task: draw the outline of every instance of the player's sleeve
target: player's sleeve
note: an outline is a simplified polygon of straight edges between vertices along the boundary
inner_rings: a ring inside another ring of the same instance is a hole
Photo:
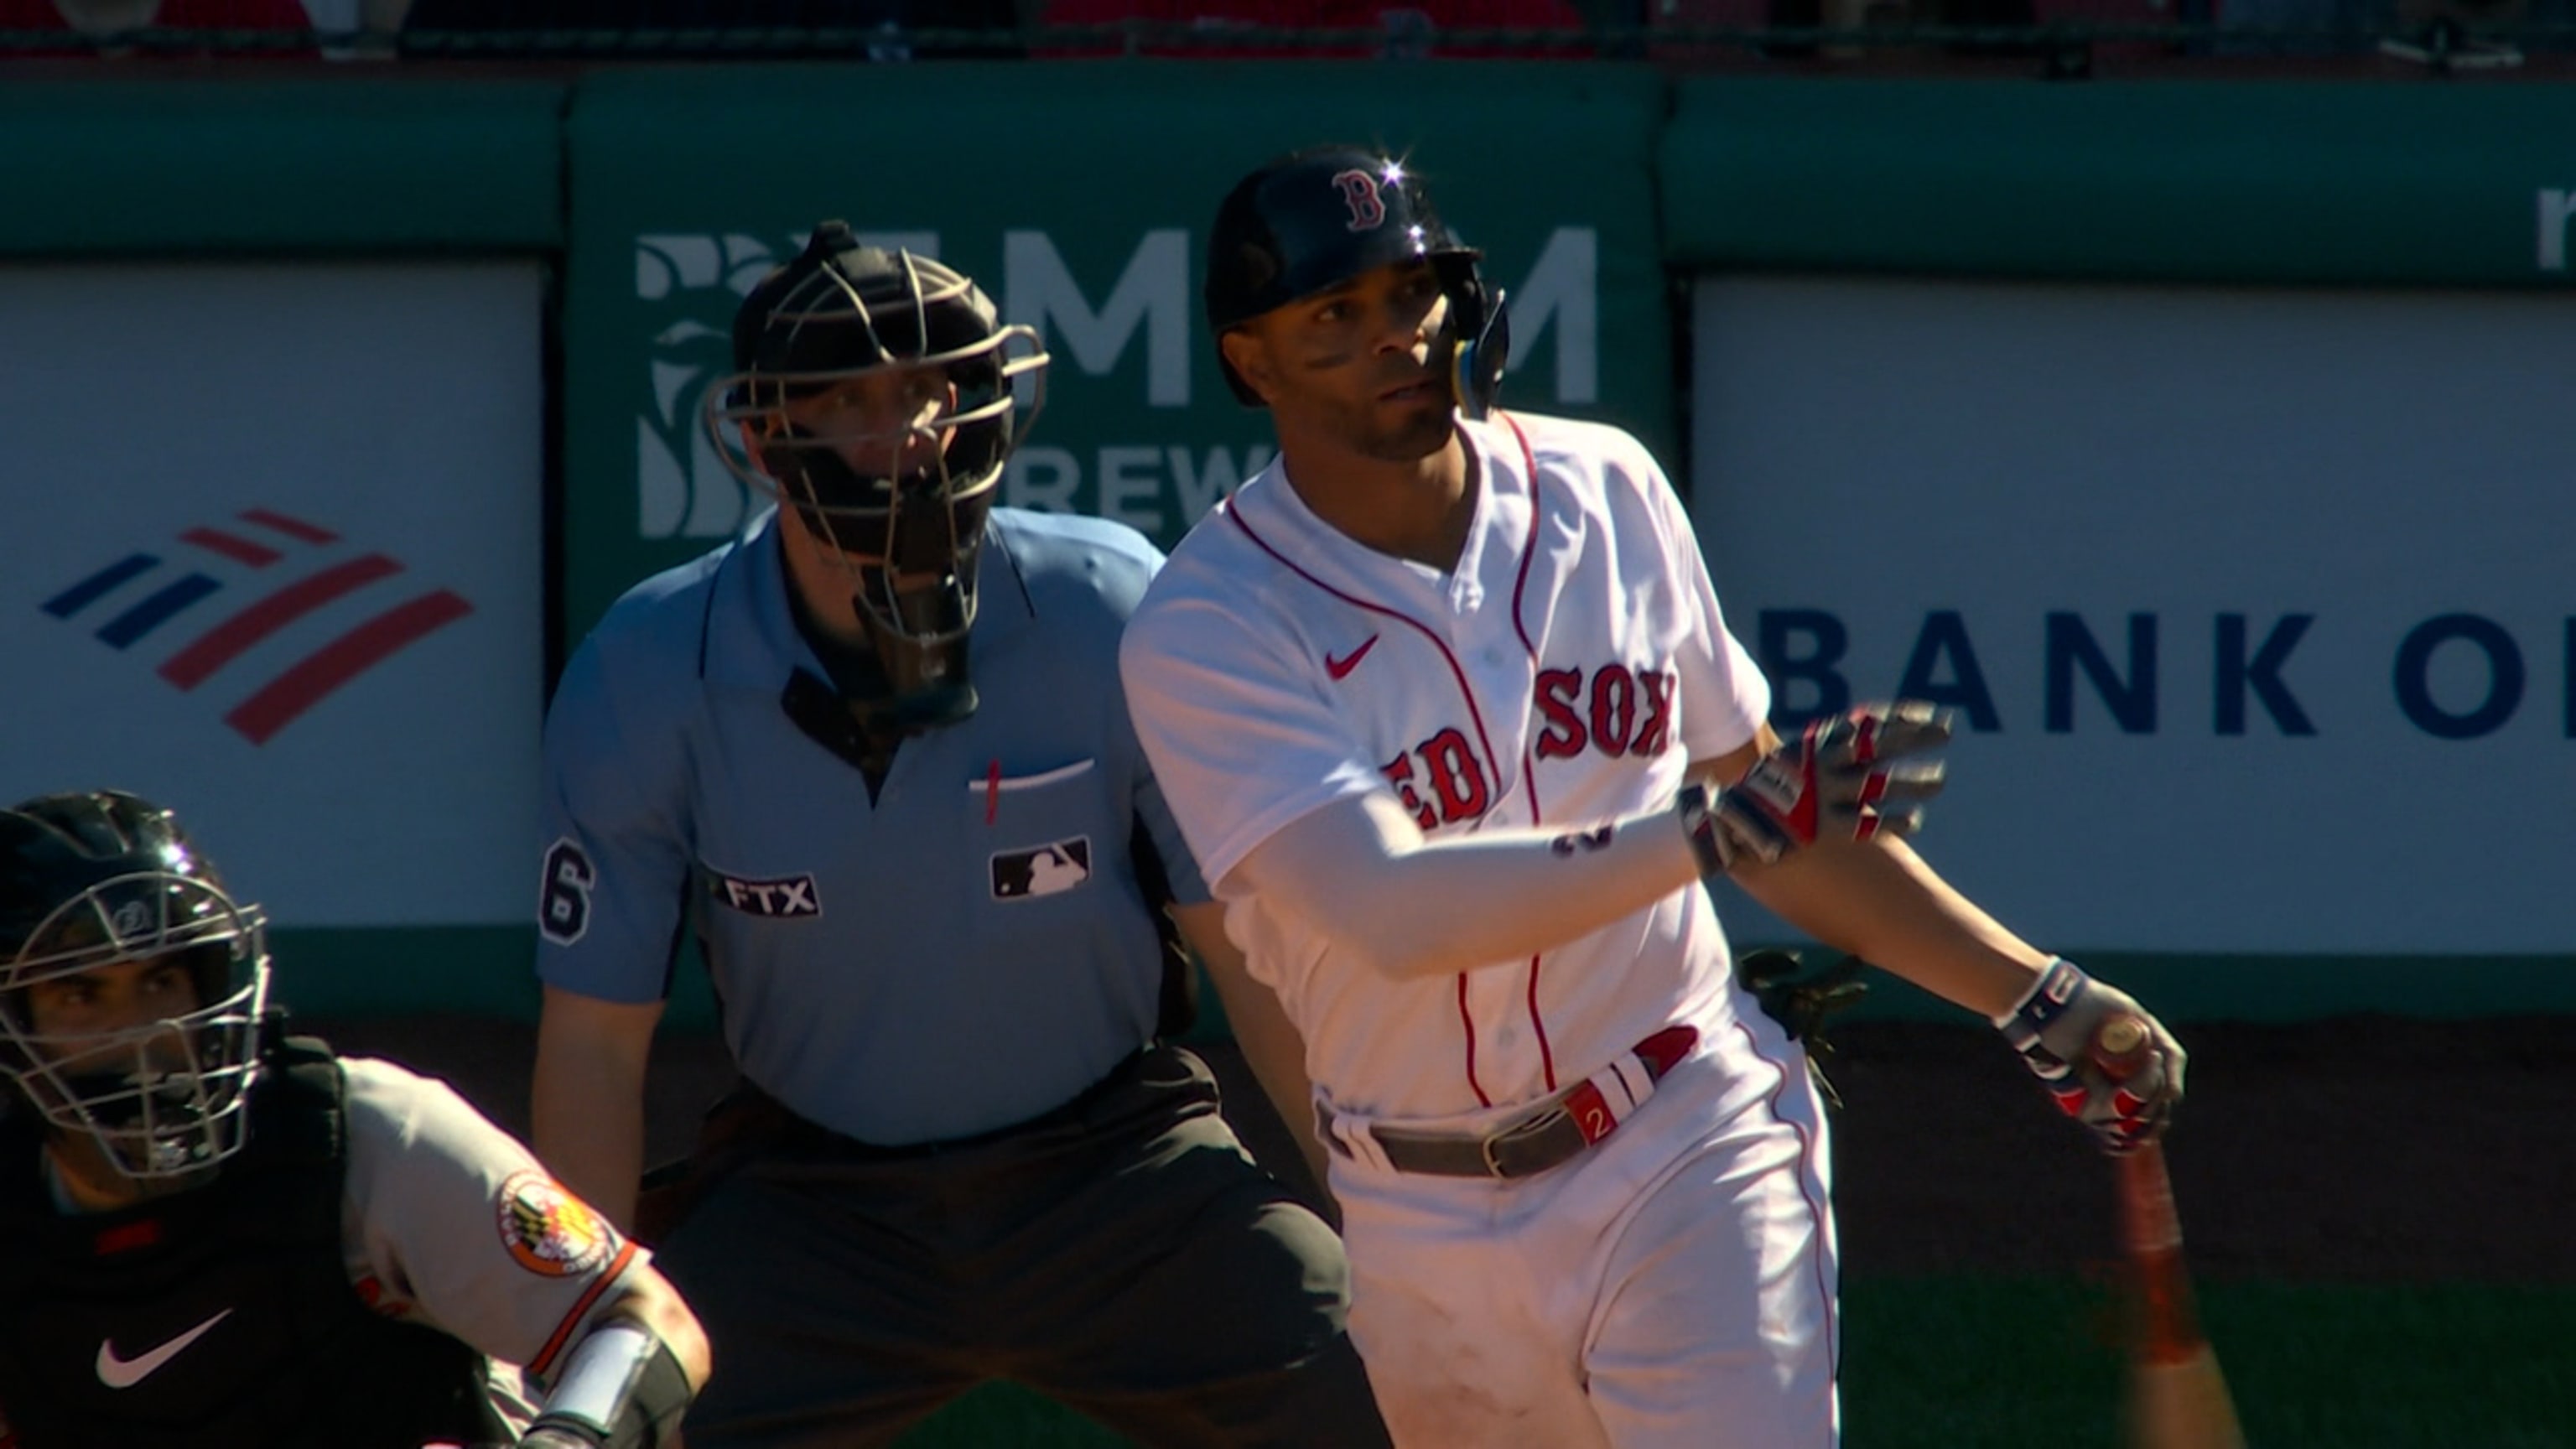
[[[1771,704],[1771,687],[1755,661],[1727,625],[1692,521],[1666,476],[1641,444],[1621,460],[1650,512],[1684,624],[1676,651],[1677,736],[1691,761],[1722,757],[1752,740],[1766,718]]]
[[[1175,903],[1187,905],[1204,903],[1211,899],[1210,889],[1148,761],[1143,760],[1140,749],[1134,794],[1134,814],[1139,827],[1146,831],[1153,850],[1163,866],[1164,877]]]
[[[1200,904],[1212,899],[1207,884],[1137,738],[1121,678],[1113,666],[1109,685],[1112,701],[1106,730],[1116,758],[1127,762],[1131,787],[1132,817],[1161,868],[1163,883],[1177,904]],[[1093,572],[1102,581],[1102,600],[1123,638],[1145,591],[1166,560],[1143,536],[1118,524],[1120,549]]]
[[[1217,882],[1279,828],[1332,801],[1387,789],[1379,769],[1367,760],[1294,657],[1217,601],[1185,594],[1163,595],[1161,582],[1129,625],[1121,644],[1120,666],[1133,724],[1160,793],[1206,881]]]
[[[689,878],[686,764],[678,730],[643,658],[624,671],[610,668],[607,648],[596,634],[570,660],[548,712],[542,746],[538,974],[545,984],[603,1000],[634,1004],[658,1001],[667,995]]]
[[[378,1310],[437,1328],[497,1360],[549,1375],[630,1271],[650,1256],[552,1178],[523,1145],[479,1114],[449,1087],[388,1062],[347,1058],[349,1133],[343,1236],[353,1281],[367,1286]]]

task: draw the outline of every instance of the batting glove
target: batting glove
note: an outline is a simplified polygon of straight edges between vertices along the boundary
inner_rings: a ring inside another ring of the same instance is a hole
[[[2131,1151],[2161,1136],[2183,1095],[2187,1055],[2173,1036],[2131,996],[2091,978],[2072,963],[2058,957],[2049,963],[2020,1002],[1993,1022],[2066,1114],[2077,1119],[2106,1151],[2116,1154]],[[2123,1015],[2136,1018],[2148,1031],[2148,1046],[2121,1060],[2112,1060],[2096,1046],[2104,1025]]]
[[[1950,714],[1920,700],[1858,707],[1844,714],[1811,722],[1800,735],[1761,758],[1742,780],[1711,797],[1699,785],[1684,789],[1677,805],[1707,875],[1725,874],[1748,864],[1768,864],[1821,839],[1869,839],[1877,835],[1909,835],[1921,826],[1921,803],[1939,793],[1945,782],[1943,765],[1937,761],[1896,764],[1939,748],[1951,737]]]

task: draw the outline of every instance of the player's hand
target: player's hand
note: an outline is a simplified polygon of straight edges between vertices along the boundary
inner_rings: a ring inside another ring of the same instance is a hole
[[[1759,759],[1745,777],[1697,807],[1687,792],[1682,809],[1705,868],[1727,873],[1747,864],[1768,864],[1818,841],[1910,835],[1921,826],[1921,803],[1938,794],[1946,782],[1942,763],[1919,758],[1945,745],[1952,735],[1950,715],[1921,700],[1859,706],[1843,714],[1811,722],[1801,734]]]
[[[2050,962],[2023,1001],[1995,1023],[2064,1112],[2081,1122],[2105,1150],[2118,1155],[2159,1138],[2183,1096],[2187,1054],[2169,1031],[2128,994],[2096,981],[2062,958]],[[2123,1014],[2137,1018],[2147,1029],[2149,1042],[2133,1061],[2111,1064],[2096,1060],[2095,1044],[2104,1024]]]

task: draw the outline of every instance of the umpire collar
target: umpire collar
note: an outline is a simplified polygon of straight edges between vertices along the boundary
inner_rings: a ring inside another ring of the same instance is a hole
[[[798,667],[828,677],[824,664],[795,624],[788,593],[791,586],[779,541],[776,505],[768,505],[747,524],[720,564],[711,591],[699,674],[709,685],[775,694]],[[973,668],[982,668],[1003,655],[1035,622],[1034,608],[1009,541],[1000,509],[987,516],[983,546],[978,552],[977,615],[970,634]]]

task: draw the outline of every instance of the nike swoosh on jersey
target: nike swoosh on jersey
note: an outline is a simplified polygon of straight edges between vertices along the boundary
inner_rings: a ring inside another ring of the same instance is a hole
[[[1346,655],[1337,659],[1328,653],[1325,658],[1325,666],[1328,674],[1335,682],[1345,678],[1373,648],[1380,636],[1373,633],[1366,641]]]
[[[119,1358],[110,1339],[102,1339],[96,1361],[96,1372],[100,1382],[113,1389],[129,1388],[149,1377],[229,1316],[233,1309],[226,1308],[204,1322],[155,1348],[131,1359]]]

